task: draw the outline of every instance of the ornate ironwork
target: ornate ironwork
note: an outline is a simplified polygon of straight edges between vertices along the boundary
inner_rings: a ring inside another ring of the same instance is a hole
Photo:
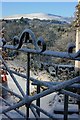
[[[23,43],[27,43],[25,44],[32,43],[33,44],[36,50],[36,51],[43,52],[46,50],[46,44],[41,36],[40,38],[39,36],[38,41],[36,38],[34,34],[31,30],[27,29],[25,29],[22,33],[20,37],[20,38],[16,36],[13,38],[13,45],[17,46],[16,47],[16,49],[20,49],[22,47]],[[42,49],[39,47],[42,46]]]
[[[46,44],[43,39],[44,38],[40,37],[36,40],[36,38],[34,34],[31,30],[27,29],[23,31],[20,37],[20,38],[16,36],[13,38],[13,45],[6,45],[8,44],[3,45],[3,48],[14,50],[15,50],[27,53],[27,76],[12,70],[10,70],[10,69],[7,65],[3,58],[0,55],[0,60],[1,60],[4,66],[3,69],[6,69],[19,90],[21,94],[21,95],[16,94],[18,93],[13,92],[10,90],[1,85],[0,86],[10,93],[11,93],[15,96],[21,100],[19,101],[13,105],[12,105],[7,101],[2,98],[0,98],[1,99],[10,107],[8,107],[2,110],[2,113],[6,115],[10,120],[10,116],[7,113],[11,111],[11,110],[15,110],[18,114],[22,115],[22,117],[28,119],[29,117],[29,110],[30,108],[34,115],[37,119],[40,118],[40,113],[42,113],[49,117],[50,118],[56,120],[58,120],[55,116],[49,113],[45,110],[43,110],[40,106],[40,98],[41,98],[54,92],[59,92],[57,93],[61,94],[59,93],[64,94],[65,98],[66,98],[64,102],[64,120],[67,120],[68,116],[68,96],[70,96],[76,98],[79,102],[80,100],[80,95],[67,90],[67,88],[74,88],[79,89],[80,85],[77,83],[80,82],[80,76],[74,78],[67,81],[59,82],[55,83],[51,82],[40,81],[31,77],[30,74],[30,54],[35,53],[33,54],[41,55],[45,55],[57,57],[70,59],[73,60],[79,60],[80,62],[80,49],[77,53],[73,53],[73,48],[76,46],[72,44],[71,43],[68,47],[68,51],[66,52],[61,52],[46,50]],[[26,94],[25,94],[20,85],[13,74],[15,74],[22,77],[23,78],[27,79],[26,82]],[[37,94],[30,96],[29,91],[30,93],[30,87],[29,89],[30,83],[31,80],[35,85],[36,82],[37,88]],[[22,45],[26,43],[27,44],[32,43],[34,45],[35,49],[22,48]],[[25,105],[27,109],[26,115],[20,111],[18,108],[24,105]],[[47,87],[47,90],[40,92],[40,87],[43,86]],[[35,106],[32,102],[36,100],[37,101]],[[42,47],[42,48],[40,47],[41,45]],[[75,84],[76,82],[77,84],[77,85]],[[36,108],[36,112],[35,110]]]
[[[77,47],[72,43],[71,42],[68,46],[68,52],[70,57],[73,58],[78,58],[79,57],[80,59],[80,50],[72,55],[71,53],[73,53],[73,48]]]

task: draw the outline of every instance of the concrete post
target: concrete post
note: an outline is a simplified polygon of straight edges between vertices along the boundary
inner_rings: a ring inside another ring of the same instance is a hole
[[[80,0],[78,0],[78,5],[76,7],[77,11],[76,9],[76,53],[80,48]],[[75,61],[75,70],[76,74],[78,71],[80,74],[80,61]]]
[[[2,84],[1,75],[1,67],[0,70],[0,84]],[[2,96],[2,88],[0,88],[0,96]],[[0,67],[2,63],[0,59]]]
[[[76,31],[76,53],[80,48],[80,0],[78,0],[77,12],[76,17],[76,28],[77,26]],[[75,64],[75,72],[79,74],[77,75],[80,75],[80,61],[76,61]],[[79,117],[80,115],[80,101],[77,101],[78,105]],[[78,89],[77,92],[80,96],[80,89]]]
[[[80,48],[80,29],[78,28],[77,27],[76,34],[76,53]],[[76,72],[79,71],[80,71],[80,61],[75,61],[75,64]]]

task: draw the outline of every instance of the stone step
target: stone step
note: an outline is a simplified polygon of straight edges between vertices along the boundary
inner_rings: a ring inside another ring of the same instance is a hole
[[[76,104],[68,104],[68,112],[71,113],[71,112],[74,113],[78,113],[79,112],[78,109],[78,105]],[[54,108],[54,112],[63,112],[64,110],[64,103],[62,103],[58,102]]]
[[[68,110],[68,114],[75,114],[73,113],[78,114],[79,114],[79,111],[74,109],[72,110]],[[62,110],[58,109],[60,110],[54,110],[54,113],[57,114],[64,114],[64,110]]]
[[[0,120],[5,120],[7,117],[7,120],[8,120],[8,118],[6,115],[2,114],[2,110],[4,110],[10,106],[6,105],[6,103],[2,102],[1,98],[0,101],[0,118],[3,118],[1,119]],[[9,112],[7,112],[8,117],[9,116],[11,117],[9,118],[23,118],[19,113],[13,110]],[[6,98],[6,102],[7,100],[12,106],[15,102],[13,98],[13,96],[8,96],[10,97]]]
[[[76,114],[71,114],[73,115],[68,115],[68,120],[80,120],[80,115]],[[59,120],[64,120],[64,115],[60,114],[54,114],[54,117]]]
[[[68,114],[75,114],[73,113],[79,114],[78,105],[76,104],[68,104]],[[59,114],[64,114],[64,104],[59,105],[61,104],[57,104],[55,110],[54,108],[54,113]]]
[[[68,104],[68,120],[80,120],[79,112],[78,109],[78,105],[76,104]],[[58,120],[64,120],[64,103],[62,103],[58,102],[54,108],[53,111],[53,115],[54,113],[55,118],[58,118]]]
[[[19,119],[20,117],[20,119],[25,118],[20,115],[20,114],[13,110],[13,111],[8,112],[7,115],[11,118],[17,119],[15,118]],[[5,119],[5,116],[1,117],[4,119]]]
[[[10,116],[10,118],[23,118],[23,116],[22,116],[17,112],[15,110],[11,110],[13,111],[7,112],[7,115]],[[6,106],[4,103],[3,106],[0,106],[0,113],[1,111],[0,115],[2,116],[2,119],[0,119],[1,120],[6,120],[4,119],[8,118],[6,115],[2,114],[2,110],[4,110],[10,106]]]

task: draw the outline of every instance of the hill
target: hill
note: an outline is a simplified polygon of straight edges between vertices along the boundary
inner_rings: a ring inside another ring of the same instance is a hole
[[[40,36],[42,36],[44,40],[45,41],[47,46],[47,50],[63,51],[67,51],[67,44],[71,42],[75,43],[75,31],[73,27],[72,28],[72,24],[67,23],[69,22],[62,21],[61,22],[62,18],[63,17],[54,15],[53,14],[54,18],[55,16],[56,20],[44,19],[39,19],[39,17],[43,15],[44,17],[44,14],[37,14],[40,16],[34,19],[24,18],[20,16],[22,18],[18,19],[16,16],[16,19],[4,19],[0,21],[0,27],[1,25],[6,28],[5,35],[6,40],[10,43],[8,44],[12,43],[12,40],[15,35],[21,36],[20,35],[25,28],[29,29],[33,31],[36,37],[36,39]],[[69,63],[69,59],[68,61],[64,60],[64,62]],[[56,63],[59,61],[60,63],[60,61],[56,59],[57,60],[52,60],[57,62]],[[51,14],[49,14],[47,15],[52,16]],[[47,60],[50,58],[46,58]],[[58,19],[56,18],[59,18],[60,19]],[[35,15],[36,17],[36,14]]]
[[[34,13],[30,14],[24,14],[16,15],[8,16],[3,19],[7,20],[16,19],[21,19],[23,16],[23,18],[34,19],[47,20],[53,20],[62,21],[68,23],[70,23],[71,19],[71,16],[70,18],[68,17],[64,17],[56,15],[51,14],[39,13]]]

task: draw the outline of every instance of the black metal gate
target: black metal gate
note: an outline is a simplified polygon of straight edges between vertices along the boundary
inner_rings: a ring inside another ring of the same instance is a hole
[[[3,48],[1,49],[9,49],[13,51],[14,50],[18,52],[19,51],[25,53],[23,54],[27,53],[27,75],[22,74],[15,71],[11,70],[10,69],[3,58],[0,55],[0,60],[1,60],[3,65],[4,65],[3,69],[6,69],[8,73],[9,73],[13,80],[19,90],[21,94],[22,95],[19,95],[16,93],[8,89],[1,85],[0,86],[3,89],[11,93],[18,98],[19,98],[19,101],[13,105],[12,106],[9,102],[2,98],[0,98],[3,102],[5,102],[8,107],[7,108],[2,110],[2,114],[6,115],[9,119],[13,119],[15,118],[11,118],[7,113],[13,110],[14,110],[24,118],[22,119],[28,119],[30,117],[29,114],[29,110],[30,108],[36,118],[34,119],[43,119],[40,116],[41,113],[45,114],[45,115],[54,120],[55,120],[59,119],[55,117],[54,114],[50,114],[50,113],[44,110],[40,107],[40,98],[41,98],[50,94],[54,92],[58,92],[60,94],[64,94],[64,118],[62,119],[67,120],[68,120],[68,97],[70,96],[74,98],[79,101],[79,113],[80,111],[80,94],[78,93],[70,92],[72,91],[67,90],[67,88],[74,88],[78,90],[80,89],[80,83],[79,85],[80,80],[80,76],[76,77],[72,79],[67,80],[60,83],[57,82],[55,86],[54,82],[50,82],[40,81],[30,76],[30,65],[31,55],[34,54],[39,55],[50,56],[62,58],[74,60],[76,60],[80,61],[80,50],[76,53],[72,53],[73,51],[74,46],[72,45],[70,45],[67,52],[61,52],[46,50],[46,44],[43,39],[41,36],[37,41],[34,34],[31,30],[27,29],[25,30],[24,30],[19,39],[16,35],[13,40],[13,45],[7,45],[7,43],[1,47]],[[26,95],[24,92],[21,86],[17,81],[14,75],[15,74],[22,77],[26,79]],[[36,83],[37,89],[37,94],[30,96],[30,82],[31,80],[34,84],[35,85]],[[34,49],[26,48],[22,48],[23,44],[28,44],[30,43],[34,45]],[[20,107],[24,106],[25,104],[26,110],[26,114],[19,110]],[[45,86],[46,88],[47,89],[41,92],[40,93],[40,88],[41,86]],[[31,102],[35,101],[36,99],[36,105]]]

